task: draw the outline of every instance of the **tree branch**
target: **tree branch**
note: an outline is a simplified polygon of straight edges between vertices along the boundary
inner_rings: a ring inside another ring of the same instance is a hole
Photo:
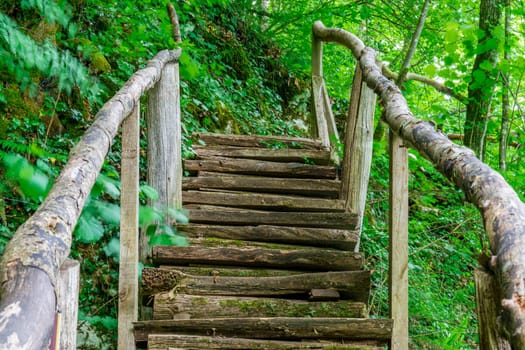
[[[430,2],[430,0],[425,0],[419,19],[418,24],[415,30],[411,40],[410,46],[403,61],[401,69],[395,82],[397,86],[402,86],[406,78],[411,61],[415,53],[420,36],[422,32],[427,15]]]
[[[467,104],[467,97],[461,94],[457,93],[450,88],[437,81],[419,74],[408,72],[405,80],[414,80],[433,87],[439,92],[454,98],[460,102],[465,105]],[[398,74],[388,69],[387,67],[383,66],[382,68],[382,72],[384,76],[390,79],[397,80]]]

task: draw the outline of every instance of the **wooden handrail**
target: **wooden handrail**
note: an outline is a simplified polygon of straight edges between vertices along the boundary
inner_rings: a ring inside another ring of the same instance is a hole
[[[61,172],[49,194],[34,214],[18,228],[13,237],[6,247],[0,262],[0,315],[2,322],[0,329],[0,344],[7,344],[13,349],[43,350],[47,347],[53,328],[56,305],[56,287],[60,267],[69,255],[72,238],[72,233],[87,198],[104,162],[107,153],[120,125],[138,105],[141,96],[161,79],[163,67],[170,62],[177,61],[181,50],[165,51],[160,52],[148,63],[147,67],[136,72],[120,90],[99,111],[94,122],[71,152],[69,160]]]
[[[525,205],[502,176],[480,161],[470,149],[456,145],[429,123],[414,118],[402,94],[396,85],[382,74],[381,68],[376,59],[374,50],[365,46],[359,38],[349,32],[336,28],[327,28],[319,21],[313,25],[313,34],[321,40],[339,43],[350,49],[362,68],[365,82],[381,98],[384,109],[383,117],[393,133],[401,138],[404,146],[413,148],[432,162],[435,167],[466,194],[466,198],[479,209],[489,241],[492,255],[491,266],[496,276],[496,283],[501,300],[502,313],[501,317],[503,330],[500,334],[508,336],[513,349],[525,349],[525,253],[525,242],[522,237],[525,232]]]

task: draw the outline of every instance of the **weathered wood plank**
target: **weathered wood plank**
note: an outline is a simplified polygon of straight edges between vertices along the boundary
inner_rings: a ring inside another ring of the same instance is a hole
[[[391,344],[391,350],[403,350],[408,348],[409,339],[408,332],[408,322],[409,318],[408,309],[408,196],[408,149],[404,147],[402,139],[391,131],[389,148],[390,154],[390,175],[389,179],[390,183],[389,212],[389,236],[390,240],[389,249],[389,267],[390,317],[395,320]]]
[[[261,176],[272,176],[302,178],[323,178],[334,179],[337,175],[335,166],[323,165],[315,165],[296,162],[289,162],[285,163],[250,159],[244,159],[240,161],[236,159],[221,157],[201,157],[197,160],[184,160],[184,169],[191,172],[204,171],[243,174],[249,174]]]
[[[287,149],[275,149],[251,148],[228,146],[211,146],[206,147],[200,146],[193,146],[193,150],[197,157],[209,157],[214,156],[234,158],[242,158],[255,159],[278,162],[295,162],[322,165],[326,165],[330,163],[330,152],[323,150],[309,150]]]
[[[366,200],[371,164],[375,108],[376,96],[372,89],[368,88],[362,77],[362,71],[358,63],[355,71],[350,100],[350,105],[348,111],[348,120],[346,127],[344,145],[344,161],[342,164],[341,198],[346,200],[346,207],[348,211],[358,214],[358,228],[361,228]]]
[[[330,198],[337,198],[339,191],[340,181],[336,180],[304,179],[280,178],[270,178],[251,176],[225,176],[223,177],[198,177],[184,178],[182,184],[183,190],[193,190],[210,188],[243,191],[250,191],[289,194],[296,194],[325,197]]]
[[[319,211],[344,212],[345,202],[341,200],[284,195],[257,193],[213,191],[184,191],[182,195],[183,204],[198,204],[219,205],[231,207],[288,211],[310,211],[314,212]]]
[[[510,350],[511,347],[507,339],[504,338],[499,330],[500,328],[498,318],[501,312],[501,306],[497,292],[494,273],[482,267],[479,267],[474,270],[474,277],[476,292],[476,309],[478,318],[479,350]]]
[[[267,211],[200,205],[189,205],[185,207],[189,210],[189,218],[190,222],[197,223],[241,225],[275,225],[326,228],[354,229],[357,221],[357,217],[346,213],[316,212],[289,212]]]
[[[235,338],[230,338],[207,336],[185,335],[159,334],[150,334],[148,338],[148,350],[173,350],[177,349],[194,350],[208,349],[219,350],[304,350],[318,350],[322,349],[339,350],[384,350],[383,346],[368,344],[357,344],[359,343],[348,344],[348,342],[326,341],[317,342],[272,340]]]
[[[351,250],[354,248],[358,235],[356,231],[337,229],[277,226],[266,225],[254,226],[229,226],[198,224],[188,224],[184,225],[177,225],[177,229],[189,237],[213,237],[227,239],[293,244],[308,246],[330,247],[347,250]]]
[[[206,335],[210,333],[216,336],[234,336],[246,338],[263,339],[335,339],[340,340],[344,339],[367,340],[389,340],[391,333],[392,321],[388,319],[333,318],[296,318],[278,317],[276,318],[228,318],[177,320],[159,320],[135,322],[135,334],[137,341],[147,341],[149,334],[158,333],[167,333],[176,330],[185,334]]]
[[[286,276],[296,274],[304,274],[304,271],[296,270],[271,269],[253,268],[242,267],[242,268],[230,266],[214,266],[194,264],[189,266],[171,265],[164,265],[160,264],[158,268],[165,269],[169,269],[178,270],[186,274],[198,276],[215,276],[246,277],[267,277]]]
[[[201,264],[235,266],[262,267],[309,270],[318,271],[347,271],[361,269],[363,262],[363,256],[358,253],[324,248],[290,249],[274,249],[255,247],[221,247],[191,246],[187,247],[155,246],[153,250],[153,262],[157,264],[177,264],[181,265],[197,263]]]
[[[173,350],[177,349],[194,350],[210,349],[211,350],[288,350],[319,350],[323,349],[338,350],[383,350],[384,346],[369,344],[349,344],[346,342],[336,342],[336,339],[332,342],[318,342],[265,340],[255,339],[234,338],[207,336],[177,335],[156,334],[150,334],[148,338],[148,350]]]
[[[57,286],[57,291],[58,307],[61,312],[60,341],[59,349],[64,350],[76,350],[77,332],[78,308],[78,304],[80,285],[80,266],[79,262],[68,258],[61,266]]]
[[[161,292],[173,290],[179,293],[209,295],[252,296],[275,297],[273,296],[307,295],[311,289],[334,289],[338,291],[343,299],[351,299],[356,301],[367,302],[370,282],[370,273],[365,271],[323,272],[297,274],[299,275],[268,277],[233,277],[211,276],[196,276],[188,275],[176,270],[153,268],[145,268],[142,273],[142,290],[145,295],[149,295]]]
[[[148,184],[158,191],[158,199],[150,204],[162,210],[167,207],[172,208],[180,208],[182,204],[181,193],[182,169],[181,142],[181,117],[179,95],[180,97],[179,68],[178,63],[166,64],[163,70],[163,78],[148,93],[147,123],[148,139],[147,162],[147,176]],[[147,244],[141,248],[147,249]]]
[[[311,302],[304,300],[292,300],[273,298],[233,297],[219,296],[200,296],[170,293],[161,293],[154,296],[153,320],[172,319],[193,319],[226,317],[230,318],[243,317],[274,317],[278,316],[295,317],[351,317],[355,318],[366,317],[366,304],[359,302],[346,301],[326,302]]]
[[[305,138],[280,136],[248,135],[231,135],[211,133],[193,133],[193,138],[202,140],[207,146],[214,145],[232,146],[243,147],[251,147],[268,148],[284,146],[294,149],[311,149],[318,150],[322,148],[321,142],[317,140]]]
[[[132,322],[138,320],[139,290],[138,283],[139,279],[138,275],[139,251],[140,244],[139,237],[139,177],[140,137],[140,106],[138,101],[137,105],[130,116],[122,123],[122,153],[121,168],[122,182],[121,205],[120,238],[119,280],[118,329],[118,350],[135,349]]]

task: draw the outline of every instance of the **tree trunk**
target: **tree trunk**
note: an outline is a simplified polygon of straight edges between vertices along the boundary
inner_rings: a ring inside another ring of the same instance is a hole
[[[502,12],[502,6],[503,0],[481,0],[480,5],[480,10],[479,29],[485,34],[478,42],[478,53],[475,59],[471,75],[471,80],[468,87],[468,100],[465,124],[464,127],[464,145],[474,150],[481,160],[483,160],[485,151],[485,127],[489,113],[490,104],[495,84],[497,74],[494,69],[497,60],[499,40],[493,33],[494,28],[499,24]]]
[[[502,73],[502,114],[500,138],[499,149],[499,171],[506,171],[506,162],[508,142],[509,126],[509,83],[510,75],[507,73]],[[505,34],[504,55],[504,59],[508,62],[510,59],[510,20],[511,16],[510,9],[510,0],[505,0]]]

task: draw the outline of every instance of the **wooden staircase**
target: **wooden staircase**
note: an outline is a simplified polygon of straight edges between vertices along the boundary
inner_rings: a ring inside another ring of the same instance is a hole
[[[142,293],[147,302],[153,303],[153,320],[134,322],[136,342],[153,350],[196,349],[382,349],[390,342],[392,320],[367,318],[367,303],[370,285],[370,273],[362,269],[363,255],[353,251],[357,240],[357,214],[345,212],[345,203],[338,198],[340,190],[337,168],[330,164],[330,153],[316,141],[298,138],[196,134],[199,146],[195,146],[196,159],[185,161],[185,170],[191,175],[183,180],[183,202],[190,214],[190,223],[177,228],[191,239],[189,247],[174,247],[158,246],[153,248],[153,263],[159,267],[144,269],[142,275]]]

